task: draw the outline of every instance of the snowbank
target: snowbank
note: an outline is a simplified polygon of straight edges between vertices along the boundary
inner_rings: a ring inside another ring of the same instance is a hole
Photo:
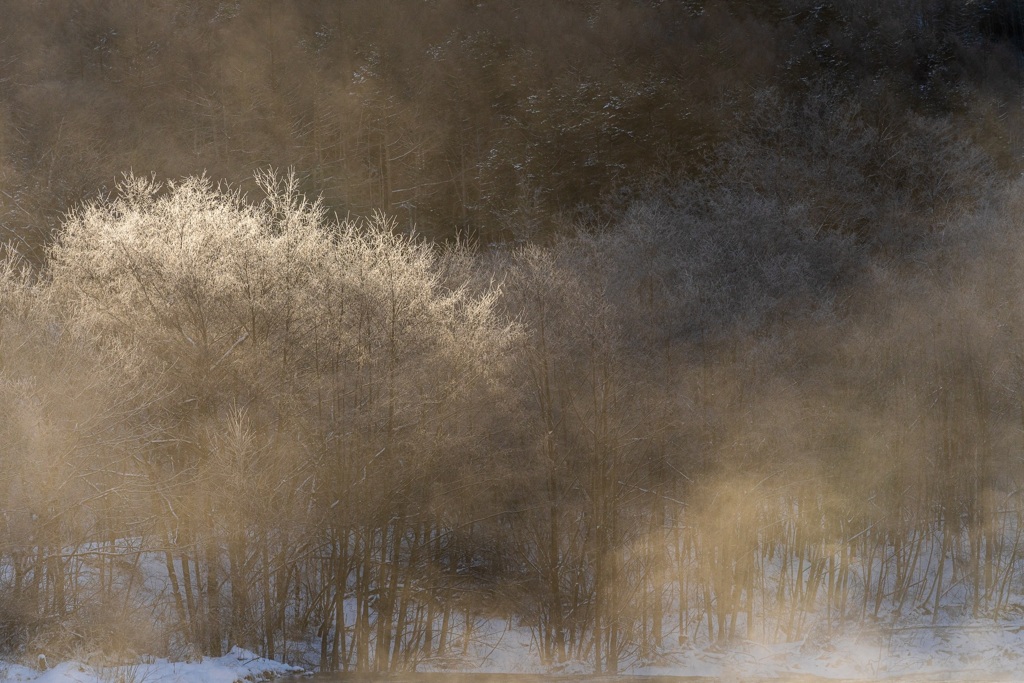
[[[848,630],[830,635],[819,633],[800,642],[767,644],[739,640],[726,646],[702,645],[663,652],[655,664],[624,657],[622,674],[652,676],[700,676],[730,680],[809,680],[813,677],[851,681],[901,680],[923,678],[930,680],[1019,681],[1024,670],[1024,621],[995,622],[977,618],[928,625],[905,623]],[[251,652],[235,647],[228,655],[192,663],[151,660],[147,663],[103,667],[74,662],[56,664],[44,672],[0,661],[0,681],[44,683],[229,683],[269,680],[279,676],[300,673],[302,669],[259,657]],[[542,665],[529,629],[511,626],[499,618],[476,623],[473,638],[464,652],[442,659],[419,660],[416,669],[422,672],[500,673],[554,675],[584,675],[593,673],[592,663],[569,662],[553,668]]]
[[[831,679],[874,681],[914,679],[972,681],[1019,681],[1024,667],[1024,625],[997,624],[990,621],[970,620],[961,623],[931,626],[922,625],[864,630],[811,641],[765,645],[749,642],[720,649],[709,647],[667,655],[658,665],[633,664],[625,673],[648,675],[699,676],[732,679],[780,678],[784,680],[809,676]]]
[[[91,666],[73,661],[60,663],[43,672],[22,666],[0,662],[0,681],[44,683],[234,683],[242,681],[263,681],[288,674],[301,672],[301,669],[259,657],[251,652],[235,647],[224,657],[214,658],[205,658],[199,663],[169,662],[160,658],[149,663],[130,664],[115,666]]]
[[[655,663],[638,661],[634,656],[624,656],[622,663],[624,675],[720,678],[724,680],[811,680],[815,678],[849,681],[908,680],[1003,681],[1024,681],[1024,620],[1000,621],[967,618],[958,620],[946,619],[935,625],[914,623],[910,618],[894,624],[877,624],[860,628],[851,624],[842,632],[831,634],[818,632],[802,641],[772,644],[741,640],[723,646],[702,644],[665,650]],[[512,626],[498,618],[475,624],[473,639],[464,656],[418,662],[418,672],[454,671],[486,674],[593,675],[593,663],[572,661],[553,667],[542,665],[529,629]]]

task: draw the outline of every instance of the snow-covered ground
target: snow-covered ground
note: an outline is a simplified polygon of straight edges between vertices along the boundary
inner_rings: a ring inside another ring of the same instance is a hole
[[[623,675],[704,676],[728,680],[820,678],[847,680],[905,680],[910,677],[931,680],[1024,680],[1024,626],[969,620],[963,623],[873,630],[774,645],[741,642],[727,648],[705,647],[663,654],[658,663],[627,662]],[[235,647],[228,655],[196,662],[171,662],[160,659],[114,666],[92,666],[77,662],[62,662],[43,672],[33,668],[0,662],[0,681],[46,683],[229,683],[266,680],[302,671]],[[554,668],[541,665],[527,629],[508,629],[500,619],[478,624],[476,638],[463,659],[421,663],[417,670],[491,673],[584,674],[593,672],[591,664],[571,663]]]
[[[245,650],[235,648],[226,655],[218,658],[205,658],[200,662],[172,662],[162,659],[145,659],[140,662],[106,666],[94,666],[72,661],[59,663],[44,671],[19,665],[0,662],[0,681],[46,683],[227,683],[264,681],[299,671],[294,667],[259,657]]]
[[[834,622],[830,628],[811,627],[808,636],[796,642],[764,643],[740,639],[723,646],[696,640],[697,632],[688,632],[687,646],[677,646],[678,633],[667,629],[662,653],[654,660],[640,661],[635,654],[625,653],[620,662],[623,674],[714,677],[728,680],[768,678],[787,680],[807,676],[846,680],[904,680],[924,676],[931,680],[1024,680],[1024,598],[1019,587],[1004,606],[999,620],[970,618],[968,587],[961,581],[944,592],[945,603],[937,618],[929,612],[911,611],[896,619]],[[51,662],[44,672],[32,666],[34,653],[26,652],[18,663],[0,661],[0,681],[47,683],[228,683],[265,680],[318,667],[319,642],[288,641],[289,660],[300,667],[284,665],[235,647],[227,656],[180,663],[146,656],[116,665],[101,665],[86,661]],[[465,649],[457,633],[453,639],[454,654],[445,658],[417,661],[417,671],[546,674],[592,674],[593,663],[571,662],[555,667],[542,665],[531,629],[503,619],[475,620],[470,641]],[[167,599],[166,569],[158,555],[144,552],[137,563],[143,591],[156,605]],[[348,624],[355,621],[355,601],[345,600]]]
[[[845,680],[903,680],[914,678],[929,680],[1024,681],[1024,623],[993,622],[988,619],[934,625],[912,625],[856,630],[833,636],[819,634],[798,642],[767,645],[742,640],[727,647],[705,646],[664,653],[656,664],[625,660],[623,674],[655,676],[702,676],[730,680],[773,679],[790,680],[811,677]],[[460,670],[492,673],[585,674],[594,672],[591,664],[575,662],[553,668],[540,665],[528,630],[511,629],[496,620],[478,625],[474,644]],[[451,668],[453,663],[421,664],[418,671],[441,671]]]
[[[883,632],[848,634],[831,639],[764,646],[752,643],[721,651],[710,648],[672,655],[661,665],[633,666],[630,673],[725,677],[756,677],[789,678],[806,675],[835,679],[880,680],[922,676],[942,680],[1020,680],[1024,673],[1024,626],[1012,628],[991,623],[971,622],[955,626],[931,627],[910,627]]]

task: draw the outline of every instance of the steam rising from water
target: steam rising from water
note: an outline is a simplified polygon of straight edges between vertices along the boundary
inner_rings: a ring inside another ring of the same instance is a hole
[[[676,282],[698,291],[716,280],[693,282],[685,252],[670,251],[690,214],[676,215],[675,233],[645,223],[507,254],[440,253],[390,233],[385,223],[332,224],[285,179],[263,177],[268,199],[258,206],[194,180],[168,189],[130,179],[117,202],[90,206],[71,218],[45,278],[24,280],[10,261],[4,295],[5,506],[4,589],[8,643],[72,653],[101,634],[118,649],[180,652],[238,642],[281,657],[303,638],[325,667],[402,668],[443,663],[475,651],[473,630],[481,618],[502,617],[531,630],[543,661],[588,660],[604,670],[672,661],[671,652],[733,643],[827,642],[866,627],[909,623],[935,626],[1016,615],[1022,509],[1018,502],[1019,365],[1014,251],[989,249],[979,240],[1008,239],[1018,230],[1012,199],[949,224],[946,240],[920,263],[896,267],[870,260],[828,315],[801,318],[796,304],[775,304],[753,334],[686,339],[672,314],[693,305]],[[645,244],[668,246],[657,269],[644,268]],[[768,259],[806,258],[800,244]]]
[[[1015,623],[1021,616],[1021,433],[1024,429],[1019,182],[1004,186],[983,134],[964,133],[964,119],[898,110],[877,78],[858,89],[844,83],[729,91],[639,73],[609,84],[596,67],[532,92],[561,55],[494,41],[487,26],[513,9],[479,10],[480,29],[452,37],[438,13],[408,52],[372,46],[350,56],[330,30],[288,48],[321,10],[255,20],[192,86],[187,164],[177,148],[160,157],[172,169],[211,157],[223,168],[274,158],[254,121],[276,106],[286,113],[266,125],[316,168],[310,179],[335,207],[390,211],[342,221],[301,193],[299,176],[258,172],[249,197],[194,177],[165,185],[129,175],[111,198],[80,206],[63,220],[57,243],[31,266],[13,257],[5,262],[0,289],[0,547],[0,649],[15,654],[130,656],[135,651],[191,658],[237,646],[334,670],[391,671],[480,661],[497,622],[529,636],[530,656],[557,670],[684,666],[698,652],[849,649],[856,634],[935,633],[905,647],[941,651],[946,626],[984,657],[1012,648],[990,631],[970,642],[979,624]],[[746,48],[763,23],[739,24],[726,9],[684,7],[694,35],[730,26],[739,51],[713,49],[700,37],[660,51],[658,8],[593,7],[585,25],[617,54],[633,53],[632,34],[674,72],[700,70],[732,88],[738,61],[750,80],[775,72]],[[474,231],[505,244],[438,246],[407,235],[420,217],[434,235]],[[332,78],[287,89],[281,74],[310,58]],[[54,160],[94,146],[80,134],[40,145]],[[268,76],[239,75],[244,110],[222,83],[241,64],[259,62]],[[519,17],[543,36],[577,9]],[[655,176],[646,189],[614,187],[641,166]],[[681,144],[694,144],[651,170],[652,149]],[[222,6],[207,23],[231,27],[243,9]],[[424,53],[437,62],[437,74],[406,77]],[[590,229],[551,231],[556,222],[589,217]],[[372,11],[349,8],[386,43]],[[487,81],[508,91],[468,93],[464,83]],[[655,123],[675,110],[688,112],[662,129]]]

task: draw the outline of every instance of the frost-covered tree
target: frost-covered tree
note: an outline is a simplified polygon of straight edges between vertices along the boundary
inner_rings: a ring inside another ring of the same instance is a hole
[[[452,462],[477,459],[474,423],[463,418],[484,395],[512,329],[493,313],[495,292],[455,283],[450,269],[457,260],[398,233],[386,219],[329,222],[319,204],[297,194],[294,176],[257,175],[266,198],[257,204],[197,177],[163,187],[149,180],[127,177],[115,198],[91,204],[72,215],[52,259],[52,288],[71,303],[75,324],[101,348],[131,347],[142,360],[138,375],[153,384],[148,414],[156,432],[140,455],[157,493],[172,601],[183,641],[217,653],[225,642],[257,646],[273,656],[285,656],[287,620],[296,618],[292,587],[306,585],[323,634],[331,662],[386,669],[404,665],[413,646],[406,622],[418,613],[406,567],[424,556],[448,520],[430,510],[430,500],[463,481]],[[335,559],[324,569],[322,590],[302,577],[307,568],[303,548],[320,547]],[[344,600],[357,600],[357,622],[344,623]],[[269,517],[251,506],[257,500],[277,511]]]

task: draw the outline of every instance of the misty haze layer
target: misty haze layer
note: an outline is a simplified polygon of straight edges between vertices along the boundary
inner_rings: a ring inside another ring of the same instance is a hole
[[[1005,2],[434,2],[415,3],[19,2],[0,21],[0,220],[7,231],[0,290],[0,656],[148,653],[185,659],[243,648],[274,659],[318,662],[322,669],[396,670],[456,664],[470,653],[476,626],[496,618],[530,631],[538,659],[553,666],[574,660],[608,673],[697,646],[801,641],[866,625],[1020,619],[1024,612],[1022,471],[1024,396],[1020,165],[1019,3]]]

